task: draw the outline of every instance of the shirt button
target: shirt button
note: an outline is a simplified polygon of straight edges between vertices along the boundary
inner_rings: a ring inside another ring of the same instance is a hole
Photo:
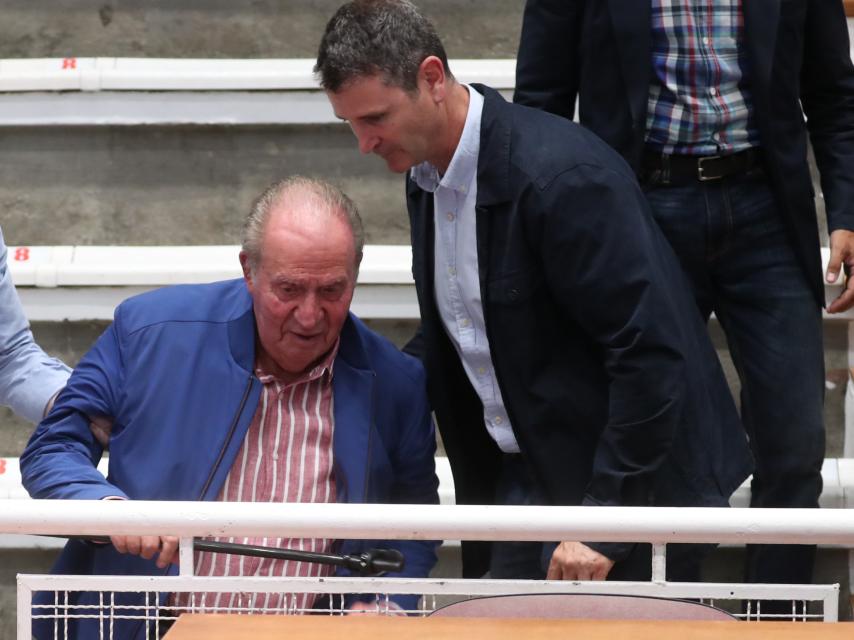
[[[453,267],[448,267],[447,270],[448,275],[450,276],[454,276],[456,273],[456,269]]]
[[[716,88],[712,87],[709,91],[710,95],[715,96],[719,93],[718,92]]]
[[[710,39],[707,37],[703,37],[702,41],[704,45],[707,45],[707,47],[710,43]]]
[[[448,212],[447,214],[446,212],[446,217],[449,222],[452,222],[455,218],[455,214],[452,212]]]
[[[470,324],[470,320],[466,318],[464,318],[460,321],[460,325],[463,327],[468,327]]]
[[[484,367],[480,367],[476,370],[479,375],[483,375],[486,373],[486,369]]]
[[[503,420],[501,416],[496,416],[493,421],[495,425],[501,425],[503,422]]]

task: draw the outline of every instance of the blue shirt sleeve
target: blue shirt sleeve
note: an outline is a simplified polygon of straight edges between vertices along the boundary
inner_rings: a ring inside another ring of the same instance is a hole
[[[0,404],[9,406],[15,413],[32,422],[39,422],[49,399],[66,384],[70,370],[65,364],[49,356],[35,343],[7,266],[7,249],[0,229]]]

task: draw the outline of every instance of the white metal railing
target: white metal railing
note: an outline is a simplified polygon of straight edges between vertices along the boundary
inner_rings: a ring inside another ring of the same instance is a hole
[[[854,547],[854,509],[780,509],[544,506],[532,507],[502,506],[335,504],[296,504],[133,501],[8,500],[0,511],[0,533],[27,533],[45,535],[153,535],[169,533],[187,536],[242,536],[313,537],[321,530],[326,536],[341,539],[386,539],[428,540],[450,538],[464,540],[551,540],[572,539],[611,542],[693,543],[831,544]]]
[[[34,591],[49,591],[61,594],[76,591],[167,593],[172,592],[226,591],[277,592],[416,594],[429,597],[505,593],[613,593],[711,599],[746,599],[758,601],[773,599],[820,601],[825,621],[837,620],[838,585],[766,585],[674,583],[665,581],[666,543],[714,543],[831,544],[854,548],[854,510],[834,510],[604,507],[540,507],[409,505],[291,504],[192,502],[8,500],[0,512],[0,532],[54,535],[169,534],[181,537],[180,568],[178,577],[78,576],[19,576],[19,638],[27,638],[32,620],[31,598]],[[653,580],[649,582],[476,581],[436,579],[329,578],[320,580],[301,579],[193,577],[192,537],[210,536],[314,537],[320,534],[335,539],[584,540],[653,543]],[[63,605],[52,612],[36,611],[36,616],[90,615],[85,612],[72,612]],[[153,614],[146,609],[144,616],[160,619],[167,613],[158,610]]]

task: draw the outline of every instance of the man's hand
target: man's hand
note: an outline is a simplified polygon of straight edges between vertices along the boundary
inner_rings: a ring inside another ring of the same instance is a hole
[[[546,578],[550,580],[605,580],[614,564],[612,560],[579,542],[568,541],[560,543],[553,553],[549,566]]]
[[[375,601],[371,602],[355,601],[348,608],[348,612],[355,612],[361,615],[406,615],[397,603],[390,601]]]
[[[111,536],[110,540],[117,551],[140,556],[148,561],[159,553],[156,563],[157,567],[163,569],[171,562],[177,564],[178,556],[179,538],[174,536]]]
[[[840,229],[832,232],[830,236],[830,257],[826,274],[826,282],[832,284],[838,280],[840,269],[844,263],[846,270],[846,275],[849,267],[854,266],[854,232]],[[827,308],[828,313],[839,313],[845,311],[854,306],[854,279],[848,277],[842,292]]]

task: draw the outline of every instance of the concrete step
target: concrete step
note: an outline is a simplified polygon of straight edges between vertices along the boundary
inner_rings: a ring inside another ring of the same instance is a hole
[[[314,57],[325,24],[343,0],[255,0],[243,3],[229,0],[157,0],[141,3],[118,0],[4,0],[0,15],[0,57],[115,56],[140,57]],[[487,3],[468,0],[419,0],[418,6],[437,26],[449,55],[456,57],[515,57],[524,3],[517,0],[492,0]]]
[[[375,157],[362,157],[348,128],[343,125],[248,127],[132,127],[0,128],[0,140],[5,151],[0,161],[0,207],[4,234],[9,244],[72,244],[133,245],[232,244],[238,242],[241,224],[254,198],[274,180],[298,173],[335,182],[356,201],[364,217],[368,244],[408,244],[409,234],[404,198],[404,177],[387,172],[384,162]]]

